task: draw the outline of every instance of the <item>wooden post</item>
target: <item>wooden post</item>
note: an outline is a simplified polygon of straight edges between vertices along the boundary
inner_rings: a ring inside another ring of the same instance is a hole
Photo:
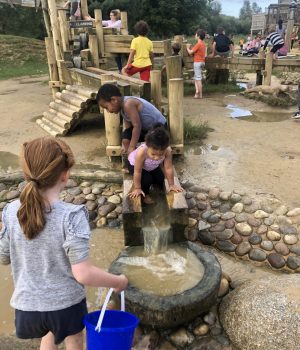
[[[285,38],[285,43],[287,47],[288,51],[289,53],[291,49],[291,36],[293,31],[294,25],[294,21],[293,19],[289,19],[287,23],[287,28]]]
[[[101,9],[95,9],[94,13],[95,15],[96,34],[97,38],[99,55],[100,57],[104,57],[104,37],[102,23],[102,13]]]
[[[121,34],[124,35],[128,35],[128,19],[127,12],[123,11],[121,13],[121,19],[122,25]]]
[[[107,143],[106,152],[107,156],[121,156],[121,146],[120,123],[120,113],[111,113],[106,109],[104,109],[105,130],[106,134]],[[105,84],[105,82],[109,82],[113,80],[113,76],[109,74],[104,74],[100,76],[101,81],[101,85]]]
[[[49,14],[47,0],[41,0],[41,4],[42,8],[44,21],[48,37],[52,37],[52,32],[51,27]]]
[[[81,3],[81,13],[82,19],[88,19],[90,17],[88,11],[88,9],[87,0],[82,0],[80,1]]]
[[[169,124],[171,140],[171,146],[175,149],[175,153],[179,154],[183,152],[184,136],[183,131],[183,79],[181,78],[169,79],[169,95],[168,99],[169,105]]]
[[[54,46],[52,38],[48,37],[45,37],[45,43],[47,56],[49,72],[50,81],[55,82],[59,82],[59,78],[58,71],[57,62],[55,57]],[[55,94],[60,91],[60,87],[53,87],[51,88],[53,97],[55,100]]]
[[[164,49],[164,57],[167,57],[172,55],[171,41],[172,40],[168,39],[163,41]]]
[[[182,57],[183,55],[183,36],[181,35],[175,35],[174,37],[174,41],[179,43],[181,45],[181,49],[180,53]]]
[[[151,97],[153,101],[154,106],[155,105],[157,109],[161,110],[161,99],[162,95],[161,90],[161,71],[159,70],[152,70],[150,74],[151,90]]]
[[[266,54],[265,65],[264,81],[264,85],[266,85],[270,86],[271,84],[272,69],[273,61],[273,54],[271,52],[267,52]]]
[[[98,47],[97,36],[95,35],[89,35],[89,47],[91,54],[92,62],[94,67],[99,68],[99,54]]]
[[[62,47],[64,52],[70,50],[69,41],[69,31],[68,24],[66,16],[66,11],[64,10],[58,10],[58,16],[59,20],[60,28],[62,43]]]
[[[180,55],[176,55],[178,56],[172,56],[166,57],[166,63],[167,81],[167,85],[168,97],[169,95],[169,80],[171,79],[178,78],[182,78],[182,59]]]
[[[60,38],[59,25],[56,6],[56,1],[54,0],[48,0],[48,6],[51,24],[53,40],[54,45],[54,49],[56,61],[62,59],[62,51],[60,45]]]

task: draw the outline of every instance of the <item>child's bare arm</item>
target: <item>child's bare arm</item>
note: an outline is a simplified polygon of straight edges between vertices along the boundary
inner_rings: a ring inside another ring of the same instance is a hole
[[[173,169],[171,148],[169,147],[167,151],[166,157],[164,161],[164,167],[165,175],[167,179],[169,186],[169,191],[180,192],[184,191],[183,190],[180,186],[176,186],[174,183],[174,174]]]
[[[126,66],[123,68],[127,68],[128,66],[129,65],[133,62],[136,51],[137,50],[131,49],[130,48],[130,52]]]
[[[129,147],[128,148],[128,154],[130,154],[135,148],[138,142],[141,132],[142,127],[140,118],[138,110],[138,106],[137,101],[133,100],[134,99],[129,99],[124,106],[124,110],[130,119],[130,122],[133,128],[132,132],[132,136]]]
[[[136,154],[134,168],[133,185],[134,187],[132,191],[129,195],[130,198],[134,198],[139,196],[140,195],[146,196],[145,195],[141,188],[141,182],[142,170],[145,159],[145,152],[143,148],[140,148],[137,152]]]
[[[191,45],[188,47],[187,45],[186,48],[189,55],[193,55],[194,53],[195,52],[191,49]]]
[[[89,259],[84,261],[77,264],[72,265],[72,271],[73,275],[78,282],[82,284],[97,287],[105,287],[114,288],[115,292],[120,292],[126,288],[128,284],[128,280],[125,275],[115,275],[107,272],[95,266],[91,263]]]

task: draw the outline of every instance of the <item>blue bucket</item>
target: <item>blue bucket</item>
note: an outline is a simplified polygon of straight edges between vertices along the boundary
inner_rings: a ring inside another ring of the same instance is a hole
[[[100,332],[95,329],[100,315],[100,311],[97,311],[87,314],[84,319],[84,323],[86,327],[86,334],[87,350],[130,350],[131,348],[135,329],[139,323],[139,319],[134,315],[127,312],[114,310],[106,310],[104,316]]]

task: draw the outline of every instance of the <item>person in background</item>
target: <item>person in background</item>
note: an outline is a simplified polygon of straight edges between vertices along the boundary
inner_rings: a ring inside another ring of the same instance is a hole
[[[272,47],[271,51],[270,52],[272,53],[274,60],[277,56],[277,51],[284,46],[284,41],[282,37],[275,31],[275,27],[273,26],[271,26],[268,32],[269,34],[266,39],[263,49],[265,51],[268,45],[271,45]]]
[[[115,292],[120,292],[127,287],[128,281],[124,275],[114,275],[106,272],[93,265],[89,259],[89,249],[90,229],[88,219],[88,213],[84,205],[78,205],[62,202],[60,198],[60,193],[66,185],[69,178],[70,170],[74,164],[74,156],[68,145],[61,140],[51,137],[37,139],[23,144],[21,159],[21,163],[25,178],[27,182],[18,200],[11,202],[4,207],[2,215],[2,228],[0,232],[0,264],[11,264],[14,286],[14,291],[10,302],[15,311],[16,336],[23,339],[41,338],[40,350],[58,350],[58,345],[64,341],[67,350],[83,350],[83,319],[87,311],[84,285],[114,288]]]
[[[239,41],[240,50],[243,51],[244,45],[244,40],[242,37]]]
[[[186,48],[189,55],[193,55],[194,59],[194,73],[195,93],[194,98],[198,99],[203,97],[202,96],[202,68],[203,68],[205,64],[206,50],[206,46],[204,42],[205,37],[205,33],[202,29],[198,29],[196,33],[195,32],[195,37],[197,40],[197,44],[192,48],[191,46]]]
[[[285,25],[283,25],[283,21],[284,20],[280,19],[279,18],[278,23],[276,26],[275,30],[283,39],[283,40],[285,39],[285,35],[286,31]]]
[[[62,6],[65,8],[67,8],[69,4],[70,6],[70,20],[72,21],[76,20],[80,20],[81,18],[80,4],[80,0],[69,0]]]
[[[106,109],[111,113],[120,113],[123,118],[123,122],[125,125],[125,129],[122,133],[122,146],[124,153],[130,154],[135,149],[138,142],[144,142],[146,133],[157,123],[162,123],[166,129],[167,127],[167,122],[165,118],[159,110],[149,102],[140,97],[130,96],[122,96],[122,95],[118,87],[112,84],[103,84],[97,93],[96,100],[99,106]]]
[[[180,192],[184,190],[182,188],[174,184],[174,177],[172,161],[172,151],[169,145],[170,139],[168,132],[162,124],[155,124],[151,130],[149,130],[145,137],[145,142],[130,154],[128,158],[129,162],[129,171],[133,176],[133,188],[128,197],[134,198],[140,196],[145,204],[152,204],[153,201],[149,194],[151,185],[155,184],[159,186],[160,189],[163,189],[165,175],[167,179],[169,187],[169,191]],[[164,174],[161,168],[162,165],[164,169]]]
[[[110,11],[110,20],[103,20],[102,23],[103,26],[109,28],[115,28],[119,31],[122,27],[122,23],[120,17],[121,17],[121,13],[119,9],[115,9]],[[121,73],[122,69],[122,54],[116,54],[115,60],[118,68],[119,73]]]
[[[172,47],[172,56],[179,56],[180,54],[181,48],[181,44],[178,42],[174,42],[171,47]],[[163,65],[162,69],[161,67],[161,73],[163,74],[166,70],[166,65]],[[184,61],[182,57],[181,58],[181,65],[183,69],[184,67]]]
[[[140,78],[145,81],[150,81],[150,72],[153,66],[153,44],[147,37],[149,30],[148,24],[144,21],[140,21],[135,24],[134,29],[138,37],[134,38],[131,43],[130,52],[127,64],[123,67],[122,72],[125,75],[131,76],[137,73],[140,73]]]
[[[224,28],[220,27],[217,30],[217,36],[215,36],[212,48],[212,52],[211,56],[213,57],[214,56],[229,57],[230,55],[233,51],[233,46],[230,39],[225,35],[225,33]]]

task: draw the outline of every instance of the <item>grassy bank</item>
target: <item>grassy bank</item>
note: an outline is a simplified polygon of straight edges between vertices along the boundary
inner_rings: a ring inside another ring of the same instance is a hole
[[[46,54],[44,42],[36,39],[15,36],[7,35],[0,35],[0,80],[29,75],[39,75],[48,73],[48,68],[46,58]]]

